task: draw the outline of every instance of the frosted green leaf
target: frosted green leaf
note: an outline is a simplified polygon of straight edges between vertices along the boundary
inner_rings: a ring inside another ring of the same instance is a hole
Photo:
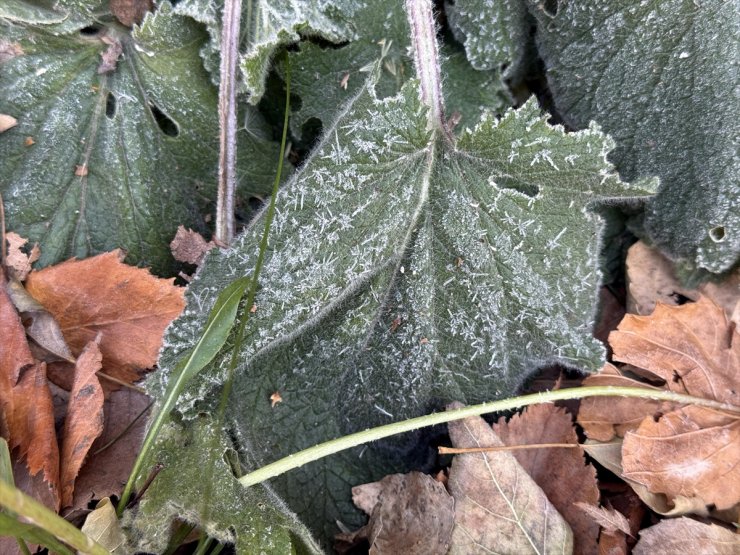
[[[455,0],[454,3],[445,2],[445,9],[453,34],[464,45],[468,60],[476,70],[498,70],[504,65],[508,66],[506,73],[511,74],[516,71],[524,56],[529,33],[529,26],[526,6],[522,0]]]
[[[465,54],[451,47],[443,48],[442,73],[445,77],[443,85],[446,111],[455,121],[459,115],[456,129],[472,128],[477,124],[482,114],[487,111],[496,114],[501,114],[513,104],[513,100],[503,80],[499,70],[475,70],[466,58]]]
[[[672,257],[713,272],[726,271],[740,259],[740,169],[737,140],[740,135],[740,81],[738,76],[740,29],[740,13],[736,2],[671,0],[659,2],[622,0],[607,2],[562,2],[555,18],[540,9],[539,2],[529,2],[539,22],[537,38],[557,108],[567,123],[579,129],[596,119],[618,144],[611,157],[622,176],[631,180],[641,176],[659,175],[662,186],[646,211],[644,225],[649,238]]]
[[[420,105],[416,80],[408,82],[397,96],[378,100],[371,84],[364,86],[328,129],[309,161],[279,194],[254,312],[249,321],[229,409],[233,434],[250,469],[318,442],[364,428],[426,413],[455,398],[472,403],[512,394],[535,367],[554,361],[591,370],[600,367],[604,349],[590,336],[597,288],[600,217],[589,209],[601,200],[634,202],[649,191],[621,183],[605,158],[613,143],[595,127],[571,135],[547,124],[533,101],[497,121],[490,114],[453,144],[427,130],[427,111]],[[349,486],[382,474],[401,460],[425,455],[414,437],[346,452],[283,476],[273,484],[291,508],[314,530],[329,538],[334,522],[356,520],[349,499]],[[218,292],[232,280],[252,272],[263,224],[259,217],[227,251],[212,252],[188,291],[188,307],[167,333],[159,371],[148,383],[153,394],[160,397],[169,371],[181,353],[191,347]],[[187,419],[216,405],[229,354],[222,356],[184,391],[177,407]],[[277,390],[284,401],[271,408],[269,398]]]
[[[244,79],[244,85],[251,104],[256,104],[265,92],[265,81],[274,54],[278,48],[298,41],[304,37],[313,37],[337,43],[353,39],[354,35],[351,20],[359,4],[354,0],[244,0],[242,6],[240,65]],[[216,81],[219,69],[219,56],[223,0],[184,0],[176,6],[177,12],[189,16],[206,25],[211,38],[210,42],[203,50],[202,55],[206,66]]]
[[[375,61],[382,57],[381,70],[375,93],[381,98],[397,94],[401,87],[413,74],[412,61],[407,55],[409,40],[409,28],[402,2],[388,2],[384,0],[368,0],[359,8],[353,19],[354,39],[341,47],[327,48],[308,42],[301,43],[299,52],[289,52],[291,67],[291,89],[300,99],[300,108],[293,113],[291,119],[291,129],[294,136],[301,137],[302,127],[310,118],[316,118],[328,126],[335,119],[342,106],[362,88]],[[280,66],[277,70],[282,74]]]
[[[133,514],[129,511],[125,514],[124,525],[132,544],[126,552],[163,553],[172,530],[171,524],[175,518],[195,525],[220,542],[234,544],[237,553],[301,554],[322,553],[308,531],[267,486],[244,489],[233,474],[240,471],[236,455],[225,441],[213,441],[215,430],[209,418],[202,417],[187,429],[172,423],[166,426],[158,437],[159,456],[156,460],[164,465]],[[213,483],[207,485],[208,469],[213,464]]]
[[[203,68],[197,51],[208,37],[199,26],[187,18],[174,15],[166,2],[156,14],[151,14],[132,33],[115,24],[91,28],[83,21],[61,33],[59,25],[26,25],[17,17],[1,21],[5,41],[11,44],[14,55],[0,65],[0,112],[15,116],[19,125],[0,136],[0,185],[10,229],[40,243],[44,266],[72,256],[83,257],[122,246],[128,252],[130,262],[152,265],[157,272],[171,271],[173,261],[168,246],[179,224],[203,230],[202,214],[209,210],[205,203],[214,197],[218,156],[216,92]],[[263,173],[265,162],[243,157],[240,171],[257,192],[269,191],[267,176],[251,178],[256,163]],[[273,148],[264,141],[244,136],[240,139],[244,145]],[[274,165],[277,153],[267,163]]]

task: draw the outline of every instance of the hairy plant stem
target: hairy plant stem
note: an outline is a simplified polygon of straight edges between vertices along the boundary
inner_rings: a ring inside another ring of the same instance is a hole
[[[680,404],[690,404],[740,413],[740,407],[715,401],[667,391],[657,391],[636,387],[600,386],[590,386],[565,389],[527,395],[462,408],[445,412],[432,414],[374,428],[325,442],[293,454],[258,469],[241,477],[239,481],[244,487],[249,487],[325,457],[356,446],[420,428],[449,422],[483,414],[509,410],[540,403],[551,403],[556,401],[592,397],[610,397],[617,396],[642,398],[674,402]]]
[[[429,108],[428,125],[430,129],[446,130],[444,118],[444,106],[442,93],[439,54],[431,0],[406,0],[406,11],[411,31],[411,40],[413,48],[416,74],[420,82],[421,101]]]
[[[215,239],[228,247],[233,239],[235,230],[234,211],[236,188],[236,157],[237,109],[236,102],[238,49],[240,34],[241,0],[225,0],[222,24],[219,98],[218,112],[220,129],[219,140],[219,159],[217,205]]]

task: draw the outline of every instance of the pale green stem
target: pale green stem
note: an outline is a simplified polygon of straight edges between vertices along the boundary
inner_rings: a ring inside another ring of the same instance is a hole
[[[83,554],[96,555],[110,555],[109,551],[68,522],[31,497],[4,481],[0,479],[0,504],[12,511],[17,515],[24,517],[27,521],[46,531]]]
[[[600,386],[572,388],[533,394],[481,404],[415,418],[366,430],[329,441],[290,455],[247,474],[239,479],[242,486],[249,487],[330,455],[370,442],[425,427],[494,412],[506,411],[535,404],[590,397],[610,397],[614,396],[643,398],[666,401],[682,404],[690,404],[740,413],[740,407],[715,401],[667,391],[657,391],[636,387]]]

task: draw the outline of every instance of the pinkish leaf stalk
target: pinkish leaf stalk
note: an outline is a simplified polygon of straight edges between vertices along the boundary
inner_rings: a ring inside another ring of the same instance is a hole
[[[218,177],[218,190],[215,238],[218,241],[228,246],[233,239],[235,230],[234,211],[236,188],[236,146],[237,116],[236,97],[238,48],[240,32],[241,0],[225,0],[222,24],[219,100],[220,147]]]
[[[406,11],[410,26],[416,71],[420,84],[422,102],[429,108],[429,116],[428,125],[430,129],[437,129],[445,131],[444,110],[440,72],[439,53],[436,35],[436,28],[433,13],[431,0],[406,0]]]

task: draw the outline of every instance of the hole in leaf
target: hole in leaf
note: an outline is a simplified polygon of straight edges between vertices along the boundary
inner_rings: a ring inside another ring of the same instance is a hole
[[[150,104],[149,106],[159,128],[166,135],[172,137],[179,137],[179,127],[176,122],[159,109],[156,105]]]
[[[106,99],[106,107],[105,111],[106,115],[109,119],[113,119],[115,117],[117,105],[116,97],[110,92],[109,92]]]
[[[675,300],[676,304],[680,306],[693,301],[691,298],[685,296],[678,292],[672,292],[670,296],[671,297]]]
[[[557,15],[558,9],[558,0],[545,0],[543,4],[543,9],[549,16],[554,17]]]
[[[81,28],[79,31],[80,35],[91,37],[98,35],[102,31],[102,26],[98,25],[92,25]]]
[[[725,230],[724,226],[717,226],[709,230],[709,235],[712,240],[716,243],[720,243],[724,241],[725,237]]]
[[[265,204],[264,199],[261,199],[255,196],[252,196],[246,201],[251,211],[257,211],[261,209]]]

